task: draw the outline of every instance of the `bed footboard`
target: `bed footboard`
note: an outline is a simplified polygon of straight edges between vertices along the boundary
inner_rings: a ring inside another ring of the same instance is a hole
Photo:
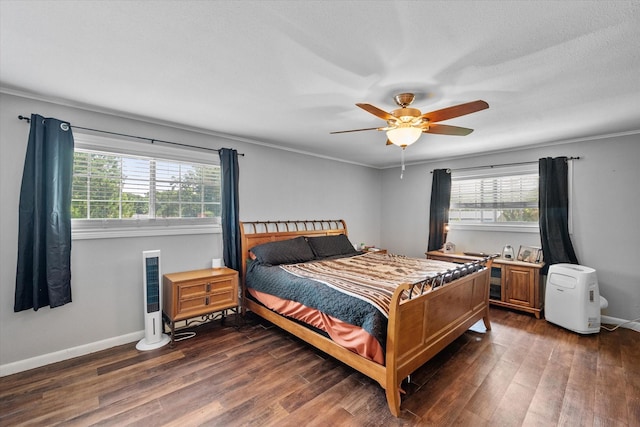
[[[386,396],[390,410],[396,417],[400,414],[400,385],[401,381],[456,339],[478,321],[482,319],[487,330],[491,328],[489,316],[489,287],[492,258],[487,258],[476,262],[467,264],[421,282],[403,285],[396,290],[392,300],[387,335],[386,358]],[[409,294],[409,299],[402,299],[403,293]]]

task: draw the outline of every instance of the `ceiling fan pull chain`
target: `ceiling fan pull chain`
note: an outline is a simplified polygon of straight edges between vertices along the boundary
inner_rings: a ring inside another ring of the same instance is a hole
[[[401,174],[400,178],[403,179],[403,177],[405,169],[405,154],[404,156],[405,147],[402,147],[401,154]]]

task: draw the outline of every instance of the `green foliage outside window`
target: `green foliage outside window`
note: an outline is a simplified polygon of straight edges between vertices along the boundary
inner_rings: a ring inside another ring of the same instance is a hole
[[[128,157],[103,153],[77,150],[74,154],[74,172],[71,213],[73,219],[138,219],[161,218],[211,218],[220,216],[220,172],[218,166],[142,158]]]

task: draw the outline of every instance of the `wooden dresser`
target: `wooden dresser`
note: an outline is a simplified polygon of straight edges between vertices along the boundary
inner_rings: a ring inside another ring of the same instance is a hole
[[[239,299],[238,294],[238,271],[223,267],[164,274],[163,279],[163,316],[169,324],[171,331],[171,342],[174,343],[176,322],[200,317],[199,323],[215,319],[214,314],[220,312],[223,320],[227,310],[232,309],[237,312]]]
[[[507,260],[500,258],[494,258],[491,275],[490,294],[490,304],[506,307],[534,314],[537,319],[541,317],[544,296],[541,290],[540,271],[545,263],[531,263]],[[426,253],[427,258],[457,263],[465,263],[479,258],[459,253],[447,254],[440,251],[431,251]]]

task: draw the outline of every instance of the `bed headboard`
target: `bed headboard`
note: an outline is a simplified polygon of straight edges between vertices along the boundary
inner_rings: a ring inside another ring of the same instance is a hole
[[[246,221],[240,222],[242,259],[242,267],[241,276],[244,280],[250,249],[260,244],[270,242],[291,239],[300,236],[315,236],[347,234],[347,228],[344,220],[340,219],[336,220],[302,220],[280,221]]]

